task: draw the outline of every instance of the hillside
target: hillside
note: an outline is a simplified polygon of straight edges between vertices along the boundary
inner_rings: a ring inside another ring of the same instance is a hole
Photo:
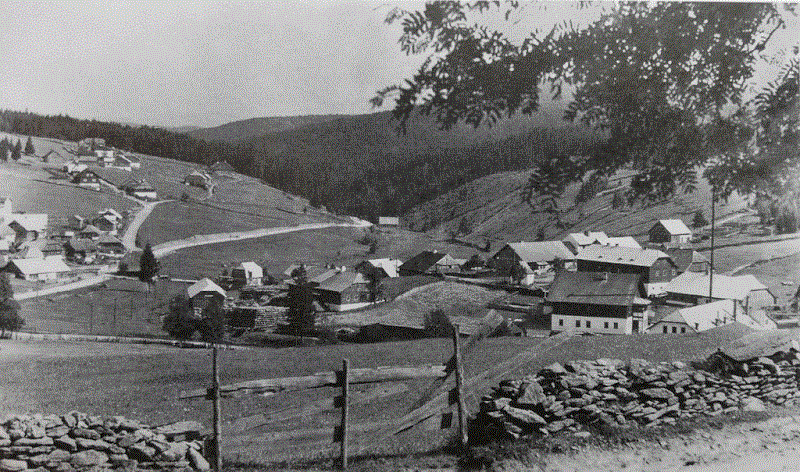
[[[623,191],[629,186],[631,173],[621,174],[609,180],[608,188],[582,204],[576,204],[575,199],[581,184],[572,184],[558,203],[563,227],[558,227],[548,214],[524,201],[525,189],[532,171],[525,171],[497,173],[478,179],[414,208],[405,217],[411,229],[426,231],[444,237],[460,229],[469,230],[464,239],[478,242],[486,238],[499,242],[526,240],[534,242],[539,234],[539,228],[543,228],[545,237],[549,239],[563,237],[568,233],[588,230],[603,231],[615,235],[644,235],[656,219],[679,218],[690,226],[695,211],[700,210],[710,219],[710,187],[705,179],[699,178],[697,188],[693,193],[676,195],[667,201],[653,203],[639,202],[616,209],[611,208],[614,191]],[[746,201],[735,193],[727,202],[719,203],[716,210],[718,218],[744,208]]]
[[[206,128],[188,127],[175,128],[171,131],[186,134],[194,138],[209,141],[222,141],[232,143],[249,139],[271,133],[288,130],[308,125],[325,122],[346,117],[343,115],[308,115],[305,116],[269,117],[253,118],[227,123],[219,126]]]

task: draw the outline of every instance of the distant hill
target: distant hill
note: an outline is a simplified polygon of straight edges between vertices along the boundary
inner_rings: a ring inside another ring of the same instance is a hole
[[[644,235],[657,219],[680,218],[690,227],[695,211],[700,210],[710,220],[710,187],[705,179],[698,177],[698,188],[692,193],[681,193],[666,201],[653,203],[635,203],[614,209],[612,203],[615,192],[624,192],[629,186],[633,172],[626,171],[609,180],[608,187],[580,205],[574,200],[582,184],[572,184],[558,203],[562,225],[558,225],[533,199],[533,205],[524,201],[525,189],[531,170],[497,173],[480,178],[415,207],[404,216],[411,229],[437,233],[443,238],[452,233],[466,230],[466,234],[458,237],[480,244],[485,238],[503,243],[510,241],[535,241],[542,231],[546,239],[561,238],[568,233],[590,230],[605,231],[611,235]],[[743,198],[735,194],[725,203],[717,205],[717,218],[744,208],[745,202]]]
[[[187,134],[194,138],[209,141],[219,141],[233,143],[276,132],[284,131],[311,124],[320,123],[342,118],[347,115],[308,115],[306,116],[272,117],[252,118],[233,122],[214,127],[206,128],[195,127],[183,130],[176,128],[172,131]]]
[[[202,129],[202,127],[189,125],[173,127],[165,127],[163,128],[174,133],[187,134]]]

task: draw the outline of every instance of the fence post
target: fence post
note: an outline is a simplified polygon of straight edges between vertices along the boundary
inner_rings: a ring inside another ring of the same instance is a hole
[[[222,472],[221,441],[220,394],[218,355],[217,344],[213,343],[212,360],[213,378],[212,389],[213,411],[213,422],[214,436],[213,440],[214,444],[214,470],[217,472]]]
[[[453,338],[455,365],[456,390],[459,428],[459,439],[462,446],[466,446],[468,443],[465,400],[463,389],[463,369],[460,346],[459,333],[459,324],[453,324]]]
[[[346,470],[348,467],[348,416],[349,372],[349,359],[343,359],[342,374],[341,378],[342,382],[341,408],[342,412],[341,417],[341,464],[342,470]]]

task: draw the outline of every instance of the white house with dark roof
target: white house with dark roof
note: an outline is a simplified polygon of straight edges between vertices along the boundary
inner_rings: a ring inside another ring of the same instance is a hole
[[[526,265],[530,270],[530,274],[526,275],[526,279],[530,279],[530,276],[541,275],[556,268],[565,268],[570,270],[575,268],[575,255],[563,241],[539,241],[535,242],[528,242],[508,243],[490,258],[488,262],[490,266],[498,269],[517,264],[521,265],[524,269]]]
[[[777,297],[763,284],[754,276],[750,274],[739,276],[729,276],[714,273],[712,278],[708,274],[692,272],[686,272],[671,281],[665,289],[667,298],[674,301],[696,305],[703,304],[719,300],[734,300],[740,302],[746,314],[754,310],[761,310],[776,303]],[[712,291],[709,293],[709,284],[713,285]]]
[[[650,243],[659,243],[669,245],[682,245],[689,244],[692,237],[692,232],[682,220],[678,219],[667,219],[665,220],[660,220],[654,224],[648,232]]]
[[[14,274],[18,278],[30,281],[55,281],[69,274],[71,270],[64,262],[63,257],[57,255],[40,258],[32,258],[28,259],[24,258],[16,259],[12,259],[6,267],[6,271]]]

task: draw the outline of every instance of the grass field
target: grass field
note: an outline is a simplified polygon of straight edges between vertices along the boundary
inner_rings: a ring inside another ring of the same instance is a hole
[[[99,349],[90,344],[81,358],[70,345],[50,344],[45,357],[0,357],[0,366],[6,374],[0,389],[0,412],[27,412],[62,413],[75,409],[95,414],[128,416],[154,424],[193,418],[210,425],[210,402],[199,400],[182,401],[177,399],[179,392],[209,385],[210,354],[202,350],[174,350],[157,347],[139,354],[129,347],[112,345]],[[450,357],[452,349],[449,339],[424,339],[416,341],[303,347],[244,351],[224,351],[221,356],[221,379],[223,383],[273,377],[300,375],[339,368],[342,358],[350,359],[352,368],[386,365],[413,365],[444,362]],[[656,362],[702,358],[718,346],[738,337],[741,333],[718,328],[702,334],[688,335],[648,335],[576,337],[508,376],[512,378],[531,373],[552,362],[602,357],[641,358]],[[280,394],[266,397],[251,395],[222,400],[223,432],[231,443],[242,439],[231,436],[230,424],[238,418],[304,405],[333,395],[333,389],[314,389],[301,394]],[[296,460],[319,458],[323,451],[298,441],[263,442],[256,437],[251,443],[224,447],[225,459],[284,467],[282,460],[292,456]],[[449,432],[427,432],[416,428],[383,443],[375,443],[353,434],[353,449],[363,447],[362,452],[387,456],[387,461],[397,454],[438,450],[447,440]],[[491,338],[464,358],[467,379],[539,342],[532,338]],[[409,393],[350,408],[353,423],[387,420],[405,414],[430,381],[408,382]],[[335,412],[319,416],[287,421],[271,426],[270,431],[333,426],[337,420]],[[489,392],[476,392],[467,407],[473,412],[478,396]],[[362,470],[368,470],[382,459],[369,459]],[[53,353],[66,348],[70,353],[62,358]],[[330,465],[324,459],[318,466]]]

